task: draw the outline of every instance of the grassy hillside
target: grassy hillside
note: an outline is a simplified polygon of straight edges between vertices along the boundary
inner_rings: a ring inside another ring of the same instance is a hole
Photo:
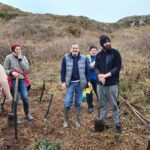
[[[7,20],[17,17],[15,16],[20,16],[27,15],[27,13],[21,11],[21,10],[11,7],[7,5],[5,5],[1,3],[0,4],[0,18],[3,19]]]
[[[113,33],[121,27],[123,31],[126,27],[130,27],[130,24],[139,18],[145,22],[144,26],[148,25],[150,21],[149,16],[129,17],[121,19],[117,23],[113,24],[103,23],[88,19],[87,17],[79,16],[81,17],[69,16],[61,16],[49,14],[42,15],[38,14],[25,13],[20,10],[0,3],[0,12],[4,15],[0,16],[1,20],[0,25],[1,30],[0,33],[1,38],[0,41],[0,55],[2,61],[3,59],[3,55],[9,53],[11,43],[18,41],[24,46],[25,52],[29,55],[30,59],[37,59],[35,58],[41,59],[45,58],[46,62],[50,58],[54,57],[59,58],[67,51],[70,44],[75,41],[79,42],[83,51],[86,51],[87,47],[91,44],[95,43],[95,44],[99,45],[98,38],[100,34],[106,33],[113,36]],[[147,48],[149,41],[148,42],[149,37],[146,32],[146,36],[141,32],[139,36],[136,36],[137,31],[134,30],[140,30],[140,24],[139,28],[133,27],[133,33],[133,35],[135,31],[136,40],[132,39],[131,45],[135,45],[135,43],[138,43],[138,48],[135,47],[135,49],[141,49],[139,45],[142,45],[138,42],[135,41],[140,39],[141,44],[144,40],[145,43],[143,48],[142,46],[142,50]],[[129,39],[124,38],[124,42]],[[128,28],[126,29],[132,31],[132,29]],[[120,33],[122,32],[120,29]],[[118,39],[120,38],[118,35]],[[42,54],[38,52],[42,52]],[[133,37],[134,39],[134,34]]]
[[[0,43],[1,47],[1,56],[5,55],[8,51],[11,43],[15,41],[20,41],[24,46],[26,51],[29,55],[30,58],[39,58],[38,54],[40,50],[44,54],[39,56],[46,57],[43,55],[46,54],[46,56],[48,51],[52,51],[51,52],[47,57],[53,57],[54,54],[58,59],[62,55],[63,51],[67,50],[70,43],[74,41],[75,40],[77,41],[84,38],[89,38],[89,34],[91,36],[90,39],[92,39],[94,34],[94,38],[97,38],[98,35],[104,31],[105,32],[111,32],[111,27],[109,24],[101,23],[89,19],[85,17],[61,16],[54,15],[48,14],[43,15],[33,14],[24,13],[20,11],[13,8],[6,6],[5,7],[1,4],[0,3],[1,8],[1,12],[5,14],[1,19],[0,25],[1,29],[0,33],[1,37]],[[8,18],[7,17],[9,13],[10,17],[13,13],[13,16]],[[86,45],[82,43],[81,48]],[[60,52],[56,53],[56,48]],[[36,56],[33,55],[36,53]],[[9,9],[10,8],[10,11],[8,11]],[[21,14],[26,14],[24,15]]]

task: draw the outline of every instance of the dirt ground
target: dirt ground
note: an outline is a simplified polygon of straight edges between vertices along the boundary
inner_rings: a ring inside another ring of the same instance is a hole
[[[60,139],[62,143],[62,149],[67,150],[128,150],[144,150],[147,148],[148,142],[150,138],[150,133],[147,132],[144,127],[141,123],[126,106],[123,102],[120,103],[122,124],[123,130],[119,143],[115,141],[113,131],[114,131],[111,114],[111,110],[109,111],[107,120],[107,124],[109,128],[103,132],[99,133],[94,133],[90,131],[93,127],[94,118],[96,118],[98,113],[98,107],[96,99],[94,99],[94,111],[91,115],[87,111],[87,106],[86,102],[83,102],[81,116],[80,118],[82,127],[78,128],[75,128],[74,123],[74,107],[72,107],[69,118],[69,127],[65,129],[63,126],[63,99],[64,95],[62,93],[60,88],[58,87],[59,94],[54,94],[54,96],[48,117],[46,122],[43,118],[48,106],[48,93],[49,92],[45,91],[44,96],[41,103],[39,103],[40,96],[41,92],[41,88],[31,89],[29,93],[30,97],[30,112],[34,117],[34,121],[28,121],[24,118],[24,114],[21,99],[18,106],[18,116],[22,123],[18,127],[18,141],[15,140],[14,127],[8,128],[7,115],[10,111],[10,103],[8,102],[6,103],[4,111],[0,111],[0,150],[30,150],[34,149],[33,144],[36,139],[42,141],[46,138],[53,142]]]

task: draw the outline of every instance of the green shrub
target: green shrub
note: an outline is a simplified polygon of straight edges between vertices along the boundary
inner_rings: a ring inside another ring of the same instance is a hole
[[[76,37],[80,37],[81,33],[81,29],[78,27],[74,25],[70,25],[67,29],[67,32]]]
[[[60,140],[58,140],[54,143],[52,143],[48,140],[50,139],[46,139],[42,142],[38,140],[35,141],[33,145],[33,147],[37,150],[61,150],[61,144],[62,144]]]
[[[17,14],[11,14],[6,11],[0,11],[0,18],[2,18],[8,20],[17,16],[19,15]]]

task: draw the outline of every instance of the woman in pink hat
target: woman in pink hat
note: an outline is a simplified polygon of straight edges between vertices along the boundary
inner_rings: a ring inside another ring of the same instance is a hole
[[[29,113],[29,99],[28,92],[26,84],[26,78],[25,73],[28,73],[29,71],[29,63],[26,57],[22,53],[22,46],[18,43],[16,43],[11,46],[12,52],[11,54],[7,55],[4,61],[4,67],[7,74],[9,76],[12,78],[12,94],[14,97],[15,85],[17,76],[19,80],[18,85],[18,92],[17,97],[19,101],[19,93],[23,102],[24,110],[25,114],[25,118],[28,120],[32,120],[33,118]],[[14,107],[14,104],[11,106]],[[18,122],[19,123],[20,123],[19,119]]]

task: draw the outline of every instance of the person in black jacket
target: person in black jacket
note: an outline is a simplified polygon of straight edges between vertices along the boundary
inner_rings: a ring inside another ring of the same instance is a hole
[[[122,63],[121,56],[118,50],[115,49],[111,47],[111,42],[110,38],[106,35],[102,35],[101,37],[100,35],[100,45],[102,46],[102,50],[97,54],[95,62],[95,71],[97,75],[98,80],[98,84],[97,88],[98,96],[100,103],[100,115],[99,117],[100,125],[103,126],[102,129],[104,129],[104,125],[106,119],[107,113],[107,103],[109,102],[111,106],[112,110],[113,114],[112,112],[115,128],[115,135],[120,135],[121,131],[120,111],[118,103],[118,91],[119,79],[119,75],[121,68]]]

